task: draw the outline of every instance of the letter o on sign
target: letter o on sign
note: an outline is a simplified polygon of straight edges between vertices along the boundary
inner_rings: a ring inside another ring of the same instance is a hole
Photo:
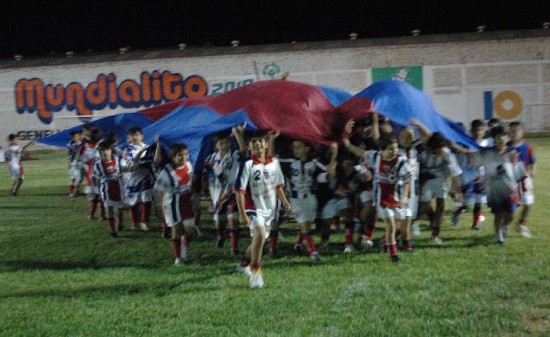
[[[516,92],[507,90],[499,93],[494,99],[493,104],[493,108],[497,115],[505,119],[512,119],[518,116],[522,111],[523,104],[520,96]],[[508,101],[510,101],[512,105],[509,108],[504,105]]]

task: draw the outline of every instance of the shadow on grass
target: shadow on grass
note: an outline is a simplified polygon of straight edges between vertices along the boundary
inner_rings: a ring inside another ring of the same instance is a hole
[[[71,298],[92,296],[95,298],[103,296],[110,298],[117,296],[121,296],[151,294],[157,297],[162,297],[172,294],[176,288],[183,287],[185,292],[193,293],[201,291],[215,291],[222,288],[218,286],[205,286],[205,282],[213,277],[203,275],[200,277],[193,277],[178,281],[135,284],[124,284],[108,286],[95,286],[71,287],[51,289],[16,291],[4,294],[0,294],[0,298],[54,297]]]

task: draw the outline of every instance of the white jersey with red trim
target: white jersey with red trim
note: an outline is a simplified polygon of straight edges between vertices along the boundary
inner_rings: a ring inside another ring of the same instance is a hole
[[[404,184],[410,182],[411,175],[411,171],[406,157],[398,155],[393,160],[383,160],[381,151],[366,151],[363,159],[373,171],[374,201],[374,205],[382,207],[397,208],[402,193],[401,188]]]
[[[267,156],[264,163],[259,158],[252,156],[252,158],[242,163],[239,169],[235,183],[234,191],[238,193],[245,193],[247,198],[246,209],[255,209],[257,213],[266,218],[275,216],[277,200],[276,189],[284,186],[284,179],[278,159]]]
[[[171,164],[166,165],[159,175],[153,188],[157,191],[163,192],[163,205],[170,205],[174,199],[178,199],[182,195],[192,193],[191,187],[193,175],[194,173],[192,164],[189,161],[184,165],[175,169]]]
[[[107,162],[99,160],[94,163],[93,176],[100,181],[100,191],[101,199],[105,202],[106,206],[120,206],[123,202],[122,174],[123,168],[120,159],[113,157],[111,161]]]

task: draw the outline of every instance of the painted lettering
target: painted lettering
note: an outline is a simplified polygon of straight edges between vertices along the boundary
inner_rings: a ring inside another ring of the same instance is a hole
[[[138,81],[130,79],[124,80],[118,84],[116,73],[98,74],[96,80],[86,85],[76,82],[69,83],[66,87],[61,84],[46,84],[39,78],[25,79],[20,79],[15,86],[16,111],[21,114],[25,112],[31,113],[36,112],[40,120],[45,124],[50,124],[53,119],[53,113],[66,109],[70,111],[76,111],[77,116],[92,116],[94,111],[101,110],[109,106],[112,110],[120,106],[127,108],[137,108],[143,106],[148,107],[152,105],[188,97],[202,97],[208,95],[208,84],[201,76],[193,75],[186,78],[179,74],[167,71],[161,72],[155,69],[152,73],[142,72]]]

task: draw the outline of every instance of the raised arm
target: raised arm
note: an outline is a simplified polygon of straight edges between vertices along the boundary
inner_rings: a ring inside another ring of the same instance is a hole
[[[273,157],[275,154],[275,143],[276,139],[280,136],[280,132],[279,130],[269,136],[268,143],[268,153],[267,151],[268,156]]]
[[[162,159],[162,150],[160,142],[160,138],[158,135],[155,139],[156,145],[156,147],[153,160],[154,162],[154,164],[158,165],[161,163]]]
[[[247,146],[244,137],[244,131],[246,127],[246,122],[241,125],[236,126],[232,128],[232,132],[235,139],[239,148],[240,153],[241,152],[245,152],[247,148]]]
[[[343,141],[343,143],[346,149],[351,153],[358,157],[362,158],[364,155],[366,151],[363,149],[352,144],[351,143],[348,138],[344,138]]]
[[[419,120],[415,118],[413,118],[409,121],[410,125],[412,125],[418,127],[421,133],[420,143],[426,143],[428,140],[432,135],[431,131],[427,129],[427,127]]]

